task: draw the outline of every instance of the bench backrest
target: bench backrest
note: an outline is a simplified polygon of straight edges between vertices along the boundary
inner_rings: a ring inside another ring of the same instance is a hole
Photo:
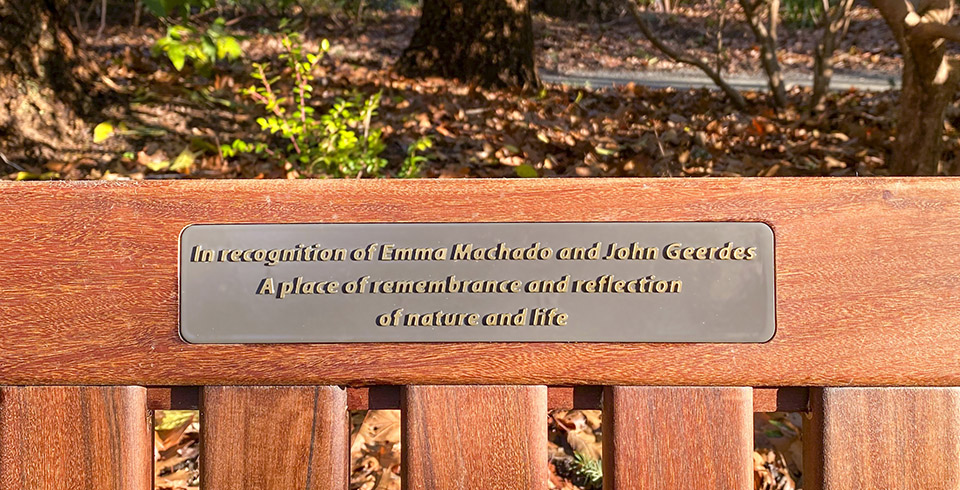
[[[956,489],[960,478],[960,390],[960,329],[960,179],[629,179],[489,181],[212,181],[2,184],[0,192],[0,489],[44,488],[148,489],[152,483],[149,408],[201,407],[203,489],[346,489],[348,485],[348,408],[400,408],[403,413],[403,486],[412,489],[547,489],[545,413],[549,407],[603,407],[605,489],[689,489],[692,475],[708,489],[752,489],[753,411],[804,410],[805,488]],[[198,223],[472,222],[600,222],[748,221],[769,223],[775,235],[776,335],[767,343],[506,343],[201,345],[185,343],[178,334],[178,237],[185,226]]]

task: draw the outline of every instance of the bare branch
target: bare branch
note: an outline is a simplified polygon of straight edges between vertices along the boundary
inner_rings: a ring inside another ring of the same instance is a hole
[[[765,2],[761,0],[752,1],[746,0],[738,0],[744,11],[749,26],[761,48],[761,63],[767,76],[768,82],[775,103],[779,108],[787,105],[786,91],[777,55],[776,25],[777,19],[776,11],[779,10],[779,0],[768,0],[770,28],[768,28],[762,21],[759,8]]]
[[[719,73],[710,67],[708,63],[693,56],[688,55],[670,46],[664,42],[655,34],[637,5],[635,0],[627,0],[627,4],[642,34],[659,50],[674,61],[696,67],[709,77],[727,96],[738,109],[743,110],[747,109],[747,103],[742,94],[723,79]]]
[[[908,35],[914,39],[932,41],[938,39],[942,39],[955,42],[960,42],[960,26],[951,25],[947,25],[935,22],[921,22],[908,30]]]

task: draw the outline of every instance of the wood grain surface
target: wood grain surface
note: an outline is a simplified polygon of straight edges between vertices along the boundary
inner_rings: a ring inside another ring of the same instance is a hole
[[[960,180],[954,178],[880,179],[797,179],[614,179],[422,181],[238,181],[2,183],[0,191],[0,335],[0,384],[284,385],[469,384],[803,386],[960,386],[960,207]],[[190,345],[178,336],[177,260],[179,231],[190,223],[265,222],[401,222],[716,221],[764,221],[774,228],[776,242],[777,334],[764,344],[425,344]]]
[[[0,387],[0,490],[147,490],[152,488],[152,430],[146,405],[146,390],[139,387]]]
[[[546,490],[548,477],[547,458],[547,394],[544,386],[408,386],[403,391],[402,419],[403,469],[402,482],[404,490],[451,490],[502,489]]]
[[[960,388],[828,388],[811,390],[812,413],[804,421],[804,490],[880,489],[889,490],[955,490],[960,488]]]
[[[201,485],[206,490],[347,490],[349,478],[349,425],[345,391],[339,387],[318,386],[314,387],[205,387],[201,397]]]
[[[604,490],[688,490],[693,480],[701,490],[749,490],[753,488],[753,403],[750,389],[731,387],[640,387],[612,386],[604,390],[603,437]]]

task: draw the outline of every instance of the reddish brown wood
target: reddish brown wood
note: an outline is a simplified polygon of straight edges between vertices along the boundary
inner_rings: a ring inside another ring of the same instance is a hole
[[[809,400],[809,390],[804,387],[784,387],[780,388],[753,388],[753,412],[804,412],[809,411],[808,398]]]
[[[0,387],[0,490],[146,490],[152,487],[152,435],[146,403],[145,389],[138,387]]]
[[[548,387],[548,409],[600,409],[603,388],[599,386],[575,386],[573,387]]]
[[[319,490],[346,490],[348,486],[349,456],[348,434],[349,426],[345,391],[339,387],[319,386],[315,387],[207,387],[203,389],[201,403],[201,479],[204,490],[279,490],[296,489]]]
[[[149,410],[195,410],[199,408],[200,392],[200,388],[190,386],[176,387],[168,387],[147,387],[147,402]]]
[[[696,488],[706,490],[748,490],[753,488],[752,458],[753,442],[753,406],[750,388],[714,387],[630,387],[617,386],[604,388],[603,441],[604,488],[620,490],[685,490],[691,488],[691,482],[696,480]]]
[[[3,183],[0,190],[0,336],[0,384],[135,384],[158,385],[262,384],[468,384],[817,386],[864,385],[960,386],[960,258],[960,179],[595,179],[488,181],[207,181],[107,183]],[[685,221],[760,220],[769,223],[776,233],[777,335],[765,344],[553,344],[189,345],[178,338],[177,264],[178,234],[186,224],[220,222],[537,221]]]
[[[804,489],[813,490],[881,489],[888,490],[954,490],[960,486],[960,388],[827,388],[814,390],[811,394],[812,415],[804,421]]]
[[[405,470],[402,481],[405,490],[469,490],[481,488],[505,489],[545,490],[547,486],[547,394],[544,386],[409,386],[404,389],[402,413],[403,466]]]

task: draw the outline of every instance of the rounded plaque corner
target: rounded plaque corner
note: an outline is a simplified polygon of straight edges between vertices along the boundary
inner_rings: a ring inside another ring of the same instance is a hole
[[[181,325],[178,329],[178,335],[181,340],[185,343],[192,344],[198,344],[203,343],[201,339],[196,337],[188,331],[185,331]]]
[[[763,227],[765,231],[769,232],[771,238],[775,238],[776,234],[773,225],[769,222],[760,220],[762,221],[757,221],[751,222],[755,225]]]
[[[771,342],[776,336],[778,329],[778,328],[775,322],[770,330],[769,338],[768,336],[765,340],[758,342],[760,344],[766,344]]]
[[[178,235],[178,241],[182,243],[184,236],[188,231],[188,230],[197,226],[197,224],[195,223],[190,223],[183,227],[180,231]]]

